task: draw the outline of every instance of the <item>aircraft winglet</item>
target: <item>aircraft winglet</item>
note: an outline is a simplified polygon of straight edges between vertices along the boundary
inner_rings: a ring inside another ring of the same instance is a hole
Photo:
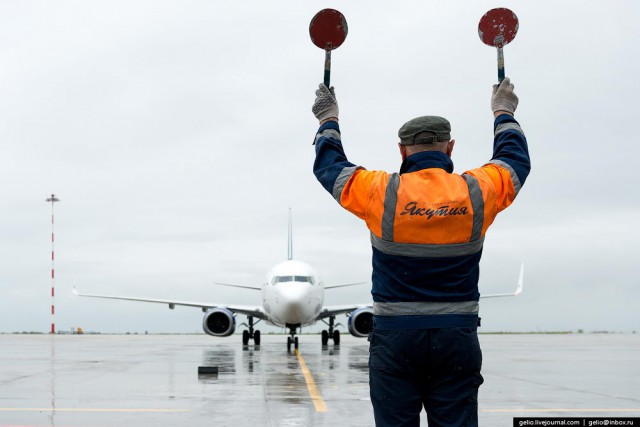
[[[481,295],[481,298],[508,297],[519,296],[523,291],[524,273],[524,261],[521,265],[517,287],[515,291],[511,293],[484,294]]]

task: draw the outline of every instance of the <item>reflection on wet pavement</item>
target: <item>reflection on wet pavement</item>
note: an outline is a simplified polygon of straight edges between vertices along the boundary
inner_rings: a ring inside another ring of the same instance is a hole
[[[299,356],[286,350],[286,336],[264,334],[261,346],[242,346],[240,337],[217,339],[202,335],[160,336],[36,336],[0,335],[0,426],[101,427],[124,426],[149,427],[213,425],[218,426],[370,426],[374,425],[368,385],[368,341],[344,335],[340,347],[322,346],[318,335],[300,335]],[[483,375],[486,380],[480,390],[480,425],[509,425],[514,416],[543,416],[560,407],[562,416],[616,416],[616,408],[630,416],[640,416],[640,383],[633,380],[640,376],[640,338],[636,335],[574,335],[560,336],[548,335],[480,336],[484,357]],[[218,375],[198,375],[198,366],[217,366]],[[313,397],[309,384],[316,388]],[[316,405],[321,398],[323,406]],[[303,372],[302,363],[308,368]]]

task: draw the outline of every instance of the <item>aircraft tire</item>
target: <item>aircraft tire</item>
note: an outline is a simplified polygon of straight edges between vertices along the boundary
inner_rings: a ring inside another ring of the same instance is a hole
[[[298,337],[295,337],[294,342],[294,348],[297,349],[299,348],[299,342]]]
[[[243,345],[248,345],[250,336],[249,337],[249,332],[248,330],[244,330],[242,335],[242,339]]]
[[[324,346],[328,345],[329,337],[328,331],[327,330],[323,330],[321,334],[321,339],[323,347]]]
[[[334,345],[339,345],[340,343],[340,332],[337,330],[335,330],[333,334],[333,339]]]
[[[259,330],[256,330],[254,333],[254,344],[259,346],[261,341],[261,335]]]

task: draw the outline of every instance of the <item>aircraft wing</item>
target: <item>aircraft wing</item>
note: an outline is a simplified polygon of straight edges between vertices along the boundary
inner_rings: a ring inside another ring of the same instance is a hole
[[[372,304],[353,304],[349,305],[343,305],[327,306],[323,308],[317,316],[315,320],[320,320],[328,317],[335,316],[340,314],[349,313],[359,308],[372,308]]]
[[[333,285],[325,285],[324,288],[327,289],[332,289],[344,287],[354,286],[359,285],[367,284],[370,282],[358,282],[354,283],[343,284]]]
[[[216,282],[213,283],[216,285],[218,285],[231,287],[248,289],[257,290],[261,290],[262,288],[261,286],[241,285],[224,283]]]
[[[173,300],[158,299],[118,296],[91,294],[85,294],[78,292],[74,286],[73,293],[76,295],[83,297],[110,299],[133,301],[153,303],[167,304],[171,310],[177,306],[184,306],[200,308],[204,311],[211,308],[225,308],[235,313],[251,316],[261,319],[268,319],[262,308],[254,306],[249,306],[231,305],[202,302],[193,302]]]

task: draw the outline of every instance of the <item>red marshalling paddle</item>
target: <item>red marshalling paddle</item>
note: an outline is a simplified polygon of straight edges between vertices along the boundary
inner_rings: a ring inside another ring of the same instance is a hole
[[[338,11],[334,9],[323,9],[314,16],[309,27],[309,31],[312,42],[318,47],[325,50],[324,84],[328,87],[330,86],[331,51],[339,47],[345,41],[348,31],[347,23],[345,17]]]
[[[498,73],[499,83],[505,78],[504,64],[503,47],[514,39],[517,33],[519,26],[518,18],[511,10],[504,8],[496,8],[487,12],[480,20],[478,27],[479,36],[482,42],[486,44],[497,48],[498,58]]]

